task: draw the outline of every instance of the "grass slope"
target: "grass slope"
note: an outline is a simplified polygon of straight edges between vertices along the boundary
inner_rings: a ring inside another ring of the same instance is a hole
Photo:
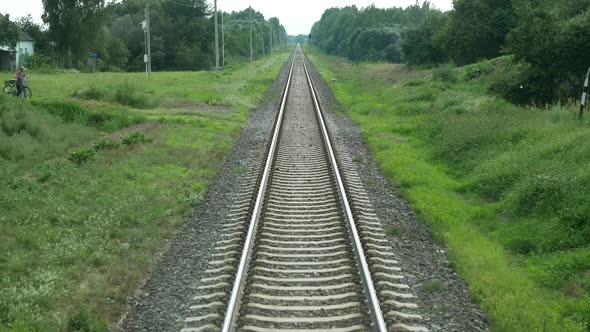
[[[125,299],[132,294],[160,252],[206,189],[208,181],[215,175],[237,137],[250,109],[255,107],[287,58],[287,54],[278,54],[270,58],[228,70],[218,80],[213,73],[155,73],[148,83],[137,82],[120,89],[109,90],[117,81],[134,82],[143,77],[138,74],[86,74],[57,76],[34,75],[35,98],[31,103],[0,97],[0,223],[0,331],[107,331],[126,308]],[[144,95],[154,99],[154,103],[134,105],[150,109],[138,109],[109,98],[80,99],[69,97],[88,86],[115,94]],[[79,157],[71,158],[73,151]]]
[[[331,87],[347,114],[358,123],[384,174],[399,187],[402,194],[415,208],[423,222],[429,225],[435,237],[444,242],[458,271],[469,284],[472,295],[491,316],[494,331],[587,331],[590,320],[590,169],[590,145],[582,143],[590,139],[589,125],[575,122],[575,107],[521,108],[489,95],[487,88],[503,59],[486,62],[463,68],[444,67],[432,70],[408,70],[405,66],[390,64],[353,64],[339,58],[326,56],[310,48],[312,58],[325,80],[338,79]],[[480,78],[469,78],[475,67],[483,74]]]

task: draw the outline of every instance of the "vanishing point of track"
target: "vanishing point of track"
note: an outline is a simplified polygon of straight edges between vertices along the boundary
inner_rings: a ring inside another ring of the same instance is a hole
[[[183,332],[200,331],[394,331],[427,331],[418,325],[422,318],[410,311],[417,306],[407,300],[413,297],[407,292],[408,286],[400,282],[403,277],[377,217],[372,211],[362,184],[354,177],[354,164],[338,156],[330,137],[314,85],[301,49],[297,47],[291,62],[267,156],[261,174],[245,174],[245,183],[241,189],[244,193],[237,202],[206,271],[207,276],[202,279]]]

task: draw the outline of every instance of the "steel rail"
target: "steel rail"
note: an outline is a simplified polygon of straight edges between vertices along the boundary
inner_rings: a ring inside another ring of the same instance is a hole
[[[249,228],[242,253],[240,261],[226,311],[222,328],[223,332],[234,331],[237,316],[238,305],[241,299],[245,280],[247,267],[251,258],[251,253],[254,242],[260,214],[262,209],[264,197],[269,178],[272,165],[279,136],[292,77],[295,61],[297,57],[295,51],[293,57],[286,84],[284,89],[281,103],[265,166],[261,179],[260,184],[249,225]]]
[[[360,276],[363,284],[372,322],[372,328],[374,331],[385,332],[387,329],[383,315],[368,266],[356,225],[349,202],[345,187],[343,182],[325,123],[314,85],[305,62],[305,57],[303,54],[302,60],[317,116],[320,126],[323,138],[328,151],[329,157],[336,179],[338,189],[345,211],[345,216],[348,223],[350,233],[356,262],[360,270]]]

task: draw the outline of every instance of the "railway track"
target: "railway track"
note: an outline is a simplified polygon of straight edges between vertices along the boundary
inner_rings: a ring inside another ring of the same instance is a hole
[[[420,324],[422,317],[412,312],[415,307],[387,238],[360,182],[355,175],[355,165],[346,154],[335,150],[331,141],[304,55],[299,46],[293,55],[266,161],[261,174],[247,174],[238,200],[214,252],[191,308],[191,315],[185,319],[184,332],[207,331],[355,331],[427,331]]]

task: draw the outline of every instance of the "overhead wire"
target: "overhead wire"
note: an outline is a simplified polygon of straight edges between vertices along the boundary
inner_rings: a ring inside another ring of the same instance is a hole
[[[192,4],[183,3],[171,0],[164,0],[164,1],[175,4],[181,6],[183,6],[191,8],[195,8],[195,5],[194,4],[190,5]]]

